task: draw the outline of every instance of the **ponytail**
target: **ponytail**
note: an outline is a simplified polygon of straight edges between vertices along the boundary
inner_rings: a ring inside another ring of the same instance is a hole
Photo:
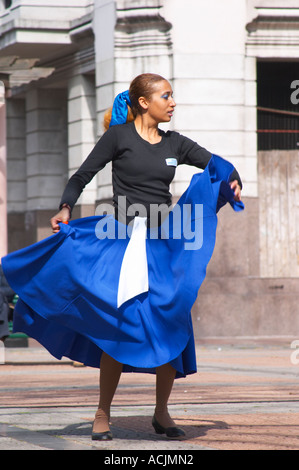
[[[106,113],[104,117],[104,126],[107,131],[109,122],[109,127],[116,125],[124,124],[124,123],[128,122],[129,111],[131,104],[129,93],[128,90],[117,95],[115,99],[112,107]]]
[[[112,116],[112,112],[113,106],[111,106],[105,113],[103,121],[103,126],[105,131],[107,131],[111,126]],[[133,121],[135,118],[133,114],[133,112],[130,106],[127,106],[127,117],[126,121],[127,123]]]

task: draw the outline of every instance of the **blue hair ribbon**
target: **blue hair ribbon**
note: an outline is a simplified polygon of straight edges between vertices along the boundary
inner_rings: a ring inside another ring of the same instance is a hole
[[[110,126],[122,124],[126,123],[127,119],[128,111],[127,105],[131,106],[131,103],[129,95],[129,91],[127,90],[117,95],[114,101],[113,106],[111,119]]]

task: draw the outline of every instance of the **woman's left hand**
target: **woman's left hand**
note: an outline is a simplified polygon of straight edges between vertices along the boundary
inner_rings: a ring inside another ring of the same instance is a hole
[[[230,184],[231,187],[234,192],[234,197],[235,201],[240,202],[241,200],[241,188],[237,180],[232,181]]]

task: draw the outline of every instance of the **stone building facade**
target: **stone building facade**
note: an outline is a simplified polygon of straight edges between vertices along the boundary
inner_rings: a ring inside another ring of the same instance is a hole
[[[298,223],[299,159],[297,146],[298,112],[296,89],[299,78],[299,0],[110,0],[0,0],[0,76],[5,88],[0,97],[0,135],[1,161],[0,215],[3,222],[0,240],[1,255],[51,235],[49,219],[56,212],[63,189],[70,175],[79,167],[103,132],[102,120],[105,110],[112,104],[115,94],[128,88],[131,79],[143,72],[159,73],[171,81],[177,105],[176,113],[169,127],[190,137],[211,151],[229,160],[238,168],[244,182],[243,196],[246,207],[245,213],[235,215],[229,206],[221,210],[215,252],[193,313],[196,338],[227,337],[291,338],[299,334],[299,317],[297,310],[299,295],[299,252]],[[97,204],[112,199],[111,170],[109,164],[88,186],[80,198],[74,211],[74,217],[94,215]],[[196,168],[181,166],[171,187],[175,199],[183,192]],[[285,96],[285,102],[276,101],[275,95]],[[266,89],[273,90],[267,101]]]

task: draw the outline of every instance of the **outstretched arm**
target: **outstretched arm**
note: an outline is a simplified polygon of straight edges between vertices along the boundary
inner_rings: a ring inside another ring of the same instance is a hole
[[[113,128],[112,128],[103,135],[81,166],[69,180],[62,195],[61,202],[59,207],[60,211],[51,219],[51,224],[53,232],[55,233],[59,231],[59,223],[62,222],[67,223],[71,217],[71,213],[74,206],[80,195],[85,187],[100,170],[104,168],[107,163],[113,159],[116,143],[116,136]]]

